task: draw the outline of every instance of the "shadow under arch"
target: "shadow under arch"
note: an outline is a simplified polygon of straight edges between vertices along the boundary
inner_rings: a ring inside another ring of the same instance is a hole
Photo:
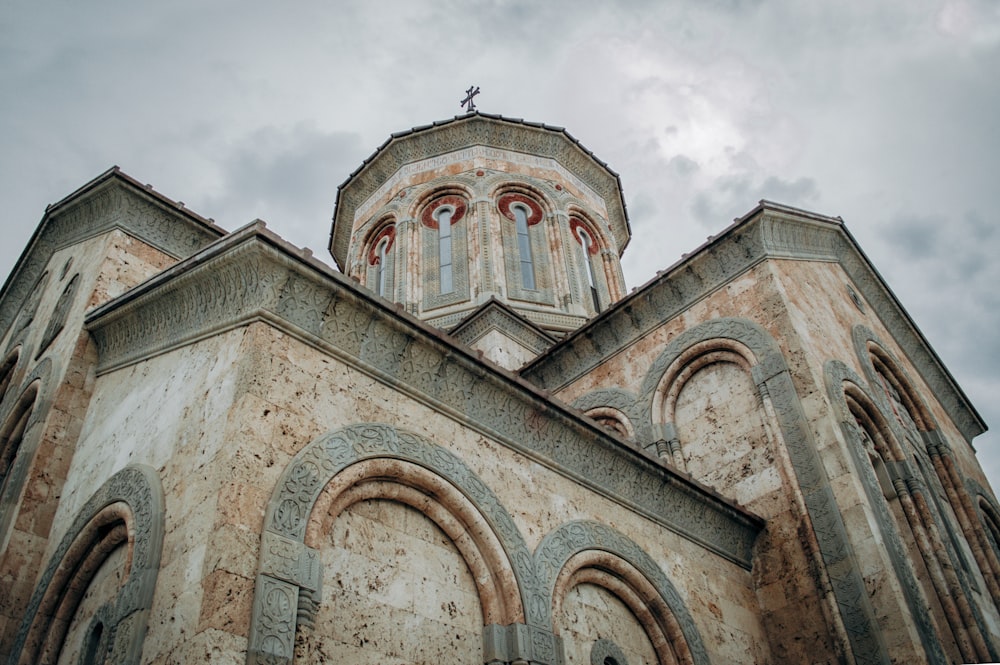
[[[59,625],[57,620],[71,616],[104,559],[119,545],[128,545],[127,575],[114,600],[101,607],[96,618],[100,621],[99,645],[92,645],[90,649],[103,655],[98,661],[126,665],[139,664],[160,563],[164,526],[164,504],[163,491],[156,470],[144,465],[130,465],[109,478],[81,508],[40,577],[28,605],[9,658],[9,665],[56,662],[62,647],[62,637],[69,624]]]
[[[654,560],[636,543],[616,530],[600,523],[580,520],[567,523],[547,535],[535,550],[535,564],[555,614],[568,590],[577,583],[590,582],[603,586],[622,600],[638,618],[646,630],[663,664],[677,662],[687,665],[706,665],[710,662],[703,641],[691,615],[676,589]],[[673,653],[663,658],[665,649]],[[586,571],[595,571],[596,575],[588,575]]]
[[[351,425],[318,437],[304,447],[282,473],[266,510],[250,631],[247,663],[292,663],[299,610],[308,608],[320,590],[319,552],[306,544],[308,521],[329,484],[341,485],[323,499],[335,512],[365,498],[376,498],[387,481],[399,488],[393,498],[405,503],[426,503],[429,496],[436,493],[426,514],[448,533],[452,527],[439,521],[450,516],[471,530],[472,540],[496,538],[506,559],[501,564],[509,569],[518,588],[512,590],[517,606],[506,609],[506,619],[521,618],[533,632],[547,632],[552,623],[549,605],[536,576],[531,555],[514,521],[493,492],[454,454],[419,435],[386,424],[370,423]],[[491,562],[489,552],[472,566]],[[491,533],[473,533],[477,528]],[[466,524],[472,518],[479,522]],[[503,583],[504,573],[497,577]]]

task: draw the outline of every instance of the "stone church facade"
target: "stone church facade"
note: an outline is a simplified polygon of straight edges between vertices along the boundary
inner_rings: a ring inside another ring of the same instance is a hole
[[[473,113],[391,136],[338,190],[329,248],[339,270],[282,240],[259,221],[230,233],[114,168],[49,208],[0,295],[0,663],[460,663],[507,664],[950,663],[1000,661],[1000,507],[975,457],[972,441],[986,425],[840,220],[765,202],[629,294],[619,260],[632,236],[617,175],[566,132],[543,125]]]

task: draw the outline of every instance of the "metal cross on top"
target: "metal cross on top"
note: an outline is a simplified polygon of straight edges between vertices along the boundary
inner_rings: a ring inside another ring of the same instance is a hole
[[[466,97],[459,104],[464,107],[467,106],[466,112],[472,112],[476,110],[475,104],[473,98],[479,94],[480,90],[478,86],[471,86],[466,92]]]

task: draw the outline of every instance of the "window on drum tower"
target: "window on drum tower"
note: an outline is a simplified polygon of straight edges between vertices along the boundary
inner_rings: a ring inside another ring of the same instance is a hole
[[[529,211],[522,205],[511,206],[515,219],[521,272],[522,288],[529,290],[536,290],[534,265],[528,232],[528,217]]]
[[[453,281],[453,275],[452,228],[451,230],[453,210],[449,207],[442,207],[434,214],[438,225],[439,276],[440,294],[450,293],[454,290]]]
[[[599,299],[595,269],[593,261],[593,254],[595,246],[594,240],[586,229],[579,225],[576,230],[581,244],[584,269],[585,286],[589,292],[593,307],[595,312],[600,312],[601,308]]]

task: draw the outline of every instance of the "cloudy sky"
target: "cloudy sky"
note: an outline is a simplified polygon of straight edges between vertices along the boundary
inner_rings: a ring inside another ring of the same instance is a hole
[[[0,275],[9,272],[46,207],[113,165],[231,230],[259,217],[286,239],[325,257],[336,186],[393,132],[456,115],[466,87],[479,85],[481,110],[565,127],[621,175],[635,239],[623,258],[629,286],[638,286],[764,198],[842,217],[988,423],[1000,430],[1000,14],[999,0],[597,2],[588,0],[277,2],[179,0],[157,3],[0,0]],[[1000,489],[1000,435],[990,432],[975,441],[982,462]]]

